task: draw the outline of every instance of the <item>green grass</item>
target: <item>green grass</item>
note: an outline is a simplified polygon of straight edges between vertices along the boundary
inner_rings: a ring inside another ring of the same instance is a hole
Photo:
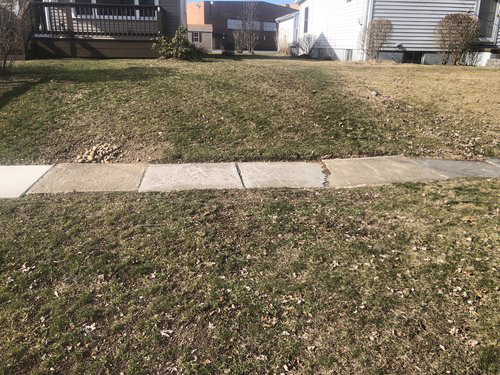
[[[68,60],[19,62],[8,79],[0,81],[0,164],[70,162],[87,148],[105,141],[121,146],[122,154],[118,161],[182,162],[252,160],[311,160],[327,157],[394,155],[476,158],[499,155],[497,144],[500,118],[494,110],[499,104],[494,90],[500,83],[498,70],[457,67],[441,67],[377,64],[346,64],[278,58],[243,58],[237,59],[207,58],[205,62],[198,63],[150,60]]]
[[[3,373],[176,373],[278,373],[288,371],[298,374],[347,373],[498,373],[500,312],[498,180],[462,180],[425,185],[412,184],[338,191],[300,191],[190,192],[171,194],[77,194],[29,197],[0,201],[0,367]]]

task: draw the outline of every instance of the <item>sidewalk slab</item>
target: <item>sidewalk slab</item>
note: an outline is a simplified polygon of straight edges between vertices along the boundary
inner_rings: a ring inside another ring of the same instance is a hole
[[[0,198],[15,198],[19,197],[24,193],[38,180],[53,166],[49,165],[33,165],[31,166],[0,166]]]
[[[500,168],[494,165],[485,162],[473,161],[438,160],[424,159],[418,159],[414,161],[422,166],[430,169],[448,178],[473,177],[491,178],[500,177]]]
[[[322,169],[322,165],[318,163],[296,162],[248,162],[246,163],[238,163],[244,186],[247,188],[323,188],[326,180],[326,177]]]
[[[388,184],[392,183],[415,182],[423,182],[444,179],[441,175],[421,166],[413,161],[404,157],[375,157],[371,158],[349,159],[337,159],[323,160],[330,173],[327,179],[329,187],[338,188]]]
[[[29,190],[28,194],[49,193],[90,192],[136,191],[138,188],[146,166],[142,164],[59,164],[53,168]]]
[[[147,169],[139,189],[140,192],[157,191],[168,192],[168,191],[191,190],[216,189],[242,189],[243,186],[235,163],[209,163],[205,164],[176,164],[150,165]]]

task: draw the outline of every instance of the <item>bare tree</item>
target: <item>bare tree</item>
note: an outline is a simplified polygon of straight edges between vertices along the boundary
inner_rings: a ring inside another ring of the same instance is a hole
[[[299,49],[302,54],[303,55],[310,56],[311,54],[314,50],[316,45],[317,39],[314,35],[308,34],[306,34],[298,40],[298,45]]]
[[[240,51],[247,50],[248,52],[253,54],[258,40],[261,23],[258,14],[258,9],[256,1],[246,1],[240,16],[241,28],[233,33],[235,44],[235,50]]]
[[[361,41],[362,47],[366,54],[368,59],[378,59],[380,53],[385,45],[389,39],[392,33],[393,26],[391,21],[386,19],[375,19],[365,26],[362,32],[361,37]]]
[[[236,29],[233,33],[234,44],[234,48],[236,52],[241,53],[246,49],[245,32],[241,29],[237,30]]]
[[[444,55],[443,64],[448,64],[451,57],[451,63],[455,65],[468,63],[468,56],[471,49],[474,44],[478,39],[480,35],[480,23],[477,18],[467,14],[458,13],[456,14],[450,14],[441,20],[436,29],[436,33],[438,37],[439,46]]]
[[[28,1],[8,0],[3,0],[0,4],[0,74],[4,74],[7,72],[14,62],[14,54],[19,53],[25,48],[24,44],[27,39],[27,32],[30,19],[28,9]]]

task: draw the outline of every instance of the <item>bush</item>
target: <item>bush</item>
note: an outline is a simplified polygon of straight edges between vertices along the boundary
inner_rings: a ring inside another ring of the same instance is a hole
[[[446,16],[438,25],[436,31],[440,48],[444,55],[443,64],[451,63],[455,65],[462,64],[467,64],[467,57],[473,46],[480,36],[480,24],[477,18],[467,14],[456,13]]]
[[[392,33],[393,26],[391,21],[386,19],[375,19],[364,27],[362,34],[361,34],[363,50],[365,51],[368,59],[370,60],[379,58],[379,55],[385,45],[389,39]]]
[[[153,50],[162,58],[168,59],[171,58],[183,60],[200,60],[203,54],[202,50],[198,48],[187,39],[187,29],[184,27],[179,27],[176,32],[173,38],[169,39],[164,37],[156,38],[153,45]]]
[[[314,35],[308,34],[300,38],[297,43],[298,43],[299,51],[303,55],[310,57],[316,46],[317,40],[317,39]]]
[[[0,2],[0,75],[7,73],[14,62],[13,55],[23,53],[24,44],[27,39],[27,32],[29,29],[29,19],[27,10],[28,2],[24,0],[19,1],[13,0],[4,0]]]

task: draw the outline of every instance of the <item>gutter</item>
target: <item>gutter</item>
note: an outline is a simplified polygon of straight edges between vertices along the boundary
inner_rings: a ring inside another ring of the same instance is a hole
[[[296,17],[299,13],[298,11],[279,17],[274,20],[279,23],[279,22],[283,21]]]

